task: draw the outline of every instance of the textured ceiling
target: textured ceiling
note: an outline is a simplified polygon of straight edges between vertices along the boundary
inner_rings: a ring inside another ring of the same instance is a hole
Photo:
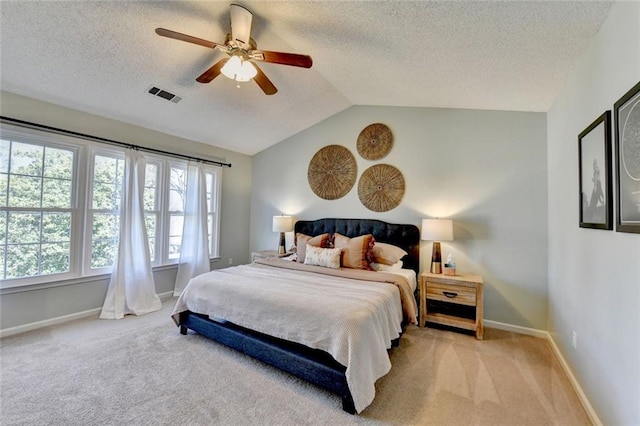
[[[382,1],[240,1],[254,14],[252,35],[261,49],[312,55],[314,64],[311,70],[265,63],[260,66],[280,91],[275,95],[266,97],[253,81],[236,88],[234,82],[221,76],[205,86],[194,79],[225,54],[156,35],[153,29],[162,27],[221,43],[229,29],[229,2],[205,1],[124,1],[1,1],[0,54],[0,89],[247,154],[254,154],[352,105],[376,105],[465,108],[530,111],[547,111],[568,74],[605,19],[612,4],[604,2]],[[184,97],[180,104],[171,103],[145,93],[152,84]]]

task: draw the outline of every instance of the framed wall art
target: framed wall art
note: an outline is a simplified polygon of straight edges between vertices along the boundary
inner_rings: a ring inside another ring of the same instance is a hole
[[[579,169],[579,227],[584,228],[591,228],[609,230],[613,229],[612,203],[611,140],[611,111],[606,111],[578,135]]]
[[[639,82],[614,104],[615,139],[616,149],[616,165],[617,203],[617,216],[616,231],[634,233],[640,233],[640,82]]]

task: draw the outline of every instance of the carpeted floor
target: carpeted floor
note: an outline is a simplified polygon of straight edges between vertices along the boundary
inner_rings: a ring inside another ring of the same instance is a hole
[[[267,424],[290,425],[316,424],[465,425],[587,425],[589,421],[569,382],[545,340],[487,328],[484,341],[477,341],[471,336],[439,330],[410,327],[402,338],[400,346],[391,351],[392,371],[376,383],[377,394],[373,404],[357,417],[344,413],[338,397],[195,334],[181,336],[169,317],[175,298],[164,302],[163,310],[139,317],[129,316],[122,320],[82,320],[3,339],[0,343],[0,422],[4,425],[161,425],[165,424],[200,425],[258,425]]]

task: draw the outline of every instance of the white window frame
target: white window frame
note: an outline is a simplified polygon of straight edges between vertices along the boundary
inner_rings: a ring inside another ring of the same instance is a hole
[[[120,213],[120,209],[109,210],[105,209],[93,209],[93,202],[94,174],[95,156],[101,156],[118,159],[125,162],[125,151],[101,146],[91,147],[87,160],[87,176],[86,201],[85,205],[86,209],[85,217],[84,240],[84,257],[82,263],[82,276],[88,276],[106,274],[112,272],[112,266],[96,268],[91,268],[92,248],[92,231],[93,225],[92,216],[95,211],[100,214],[109,213],[115,214],[119,217]],[[114,236],[117,240],[120,236]]]
[[[163,190],[163,178],[166,167],[166,161],[154,155],[149,155],[145,154],[146,165],[153,165],[157,167],[157,172],[155,202],[155,210],[151,211],[145,209],[145,214],[155,214],[156,218],[155,235],[153,236],[154,240],[154,258],[151,262],[151,266],[159,266],[163,265],[162,258],[162,239],[164,234],[163,229],[163,214],[162,209],[164,197]],[[150,238],[149,234],[146,238]]]
[[[63,280],[77,277],[77,258],[74,254],[83,245],[78,239],[76,229],[80,226],[82,209],[79,208],[80,204],[79,198],[81,198],[80,185],[74,185],[78,180],[79,159],[83,156],[83,149],[68,138],[62,136],[56,137],[47,134],[26,129],[16,130],[11,126],[6,127],[2,126],[0,138],[16,142],[58,149],[69,150],[75,154],[72,169],[72,193],[70,197],[70,209],[48,208],[31,208],[0,206],[0,211],[4,212],[21,211],[41,211],[59,211],[70,212],[71,217],[70,238],[70,250],[69,271],[65,272],[5,279],[0,278],[0,288],[5,288],[4,283],[11,283],[11,286],[18,286],[41,283],[53,280]]]
[[[213,175],[213,195],[208,206],[207,217],[212,216],[213,230],[207,230],[212,232],[212,237],[209,241],[209,258],[212,260],[219,258],[220,230],[220,214],[222,175],[222,167],[205,164],[204,167],[205,174]],[[170,171],[172,167],[180,168],[188,171],[188,161],[177,161],[172,159],[165,162],[166,172],[163,176],[163,194],[166,199],[165,207],[168,207],[163,210],[164,217],[162,223],[163,232],[162,243],[163,265],[179,264],[179,258],[169,259],[170,216],[172,212],[168,210],[169,195],[170,187]]]
[[[176,258],[169,258],[170,238],[171,238],[170,227],[172,214],[178,212],[174,210],[169,210],[170,194],[171,186],[170,188],[171,169],[176,168],[183,169],[185,173],[185,183],[186,181],[186,175],[188,167],[188,162],[173,159],[167,162],[166,167],[166,172],[164,176],[164,188],[163,192],[167,202],[163,206],[163,210],[164,218],[163,222],[164,234],[162,242],[163,248],[162,254],[163,264],[179,264],[179,256]],[[182,212],[184,217],[184,202]]]
[[[114,147],[69,136],[2,123],[0,137],[18,142],[29,143],[47,147],[72,150],[74,154],[72,175],[70,259],[68,272],[0,280],[0,288],[12,288],[38,284],[89,279],[93,277],[110,273],[113,267],[91,268],[92,222],[90,218],[93,196],[93,172],[95,155],[104,155],[124,160],[126,148]],[[157,216],[155,242],[155,258],[151,266],[158,267],[176,265],[180,259],[168,259],[168,236],[169,218],[168,205],[170,169],[171,165],[186,169],[189,161],[165,155],[143,152],[147,163],[158,166],[158,176],[156,192],[156,209]],[[212,224],[210,244],[210,259],[219,258],[220,230],[220,218],[222,167],[213,165],[205,164],[205,173],[213,175],[212,196],[208,204],[208,215],[211,219]],[[11,211],[17,209],[2,206],[2,211]],[[35,209],[22,209],[31,211]]]
[[[222,179],[222,166],[205,165],[204,169],[206,174],[213,176],[213,195],[208,206],[208,217],[212,216],[213,229],[211,230],[212,237],[209,241],[209,256],[211,260],[219,258],[220,228],[220,208]]]

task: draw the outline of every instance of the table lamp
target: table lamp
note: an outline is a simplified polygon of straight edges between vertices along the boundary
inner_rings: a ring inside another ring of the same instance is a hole
[[[278,216],[273,216],[272,229],[273,232],[280,232],[280,237],[278,251],[279,254],[282,254],[286,252],[285,247],[285,232],[289,232],[293,230],[293,221],[291,216],[280,215]]]
[[[430,268],[430,272],[436,274],[442,273],[440,241],[453,241],[453,227],[451,219],[423,219],[422,224],[421,239],[424,240],[433,241],[431,266]]]

